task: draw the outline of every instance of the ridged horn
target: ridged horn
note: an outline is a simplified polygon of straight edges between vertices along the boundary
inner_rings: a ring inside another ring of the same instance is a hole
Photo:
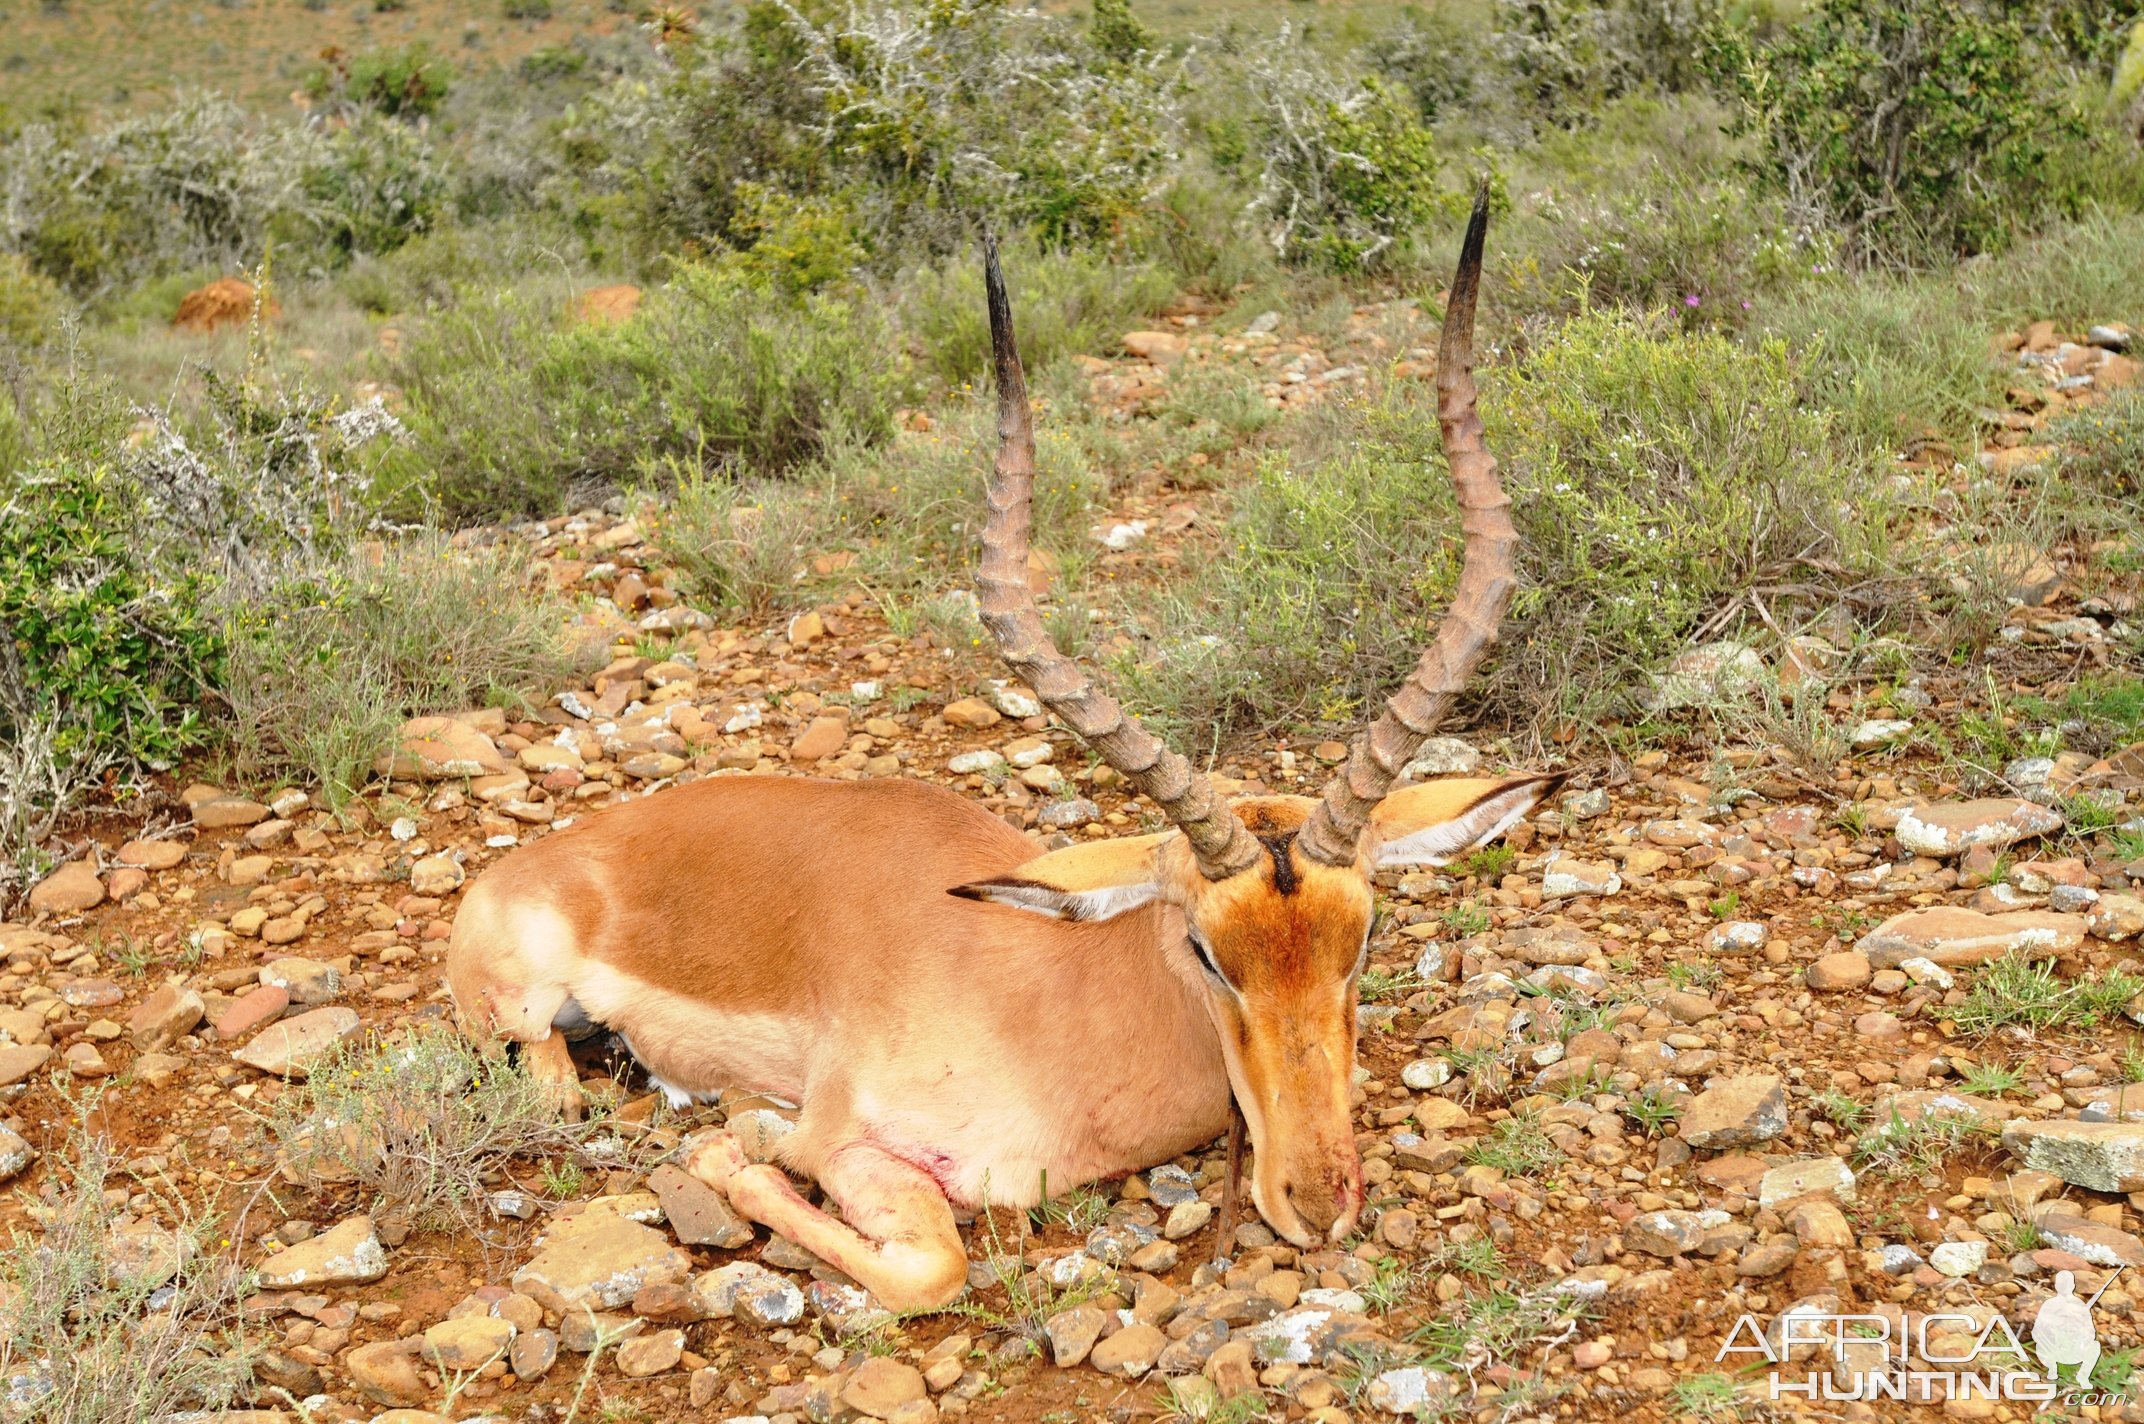
[[[1488,183],[1484,180],[1472,211],[1441,334],[1436,382],[1441,440],[1463,515],[1464,547],[1462,571],[1453,600],[1430,646],[1379,717],[1353,742],[1346,761],[1299,832],[1297,844],[1307,857],[1329,866],[1355,864],[1361,835],[1373,811],[1436,728],[1493,641],[1515,586],[1514,553],[1518,540],[1494,461],[1486,449],[1473,376],[1473,332],[1488,214]]]
[[[1186,834],[1202,874],[1212,881],[1245,871],[1262,858],[1261,848],[1237,815],[1187,759],[1164,746],[1054,645],[1042,622],[1027,580],[1035,461],[1031,411],[994,237],[985,237],[985,272],[998,401],[998,449],[987,496],[988,509],[979,582],[979,613],[1004,662],[1031,687],[1042,704],[1079,735]]]

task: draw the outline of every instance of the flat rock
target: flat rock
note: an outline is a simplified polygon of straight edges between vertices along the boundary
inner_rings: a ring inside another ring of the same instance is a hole
[[[1581,861],[1571,857],[1559,855],[1550,861],[1543,871],[1542,894],[1545,899],[1558,899],[1582,896],[1603,896],[1617,894],[1622,889],[1622,879],[1610,865]]]
[[[625,1307],[640,1290],[651,1284],[684,1282],[691,1273],[691,1259],[659,1231],[607,1211],[590,1210],[560,1221],[547,1235],[539,1252],[512,1276],[512,1288],[560,1315],[589,1309],[610,1310]]]
[[[191,814],[194,825],[201,829],[225,829],[249,826],[268,819],[272,813],[268,806],[243,798],[220,796],[192,804]]]
[[[291,1004],[289,992],[280,986],[262,985],[246,993],[230,1004],[216,1021],[215,1030],[220,1039],[228,1041],[242,1037],[264,1024],[281,1016]]]
[[[370,1216],[359,1215],[346,1220],[330,1230],[278,1252],[266,1259],[259,1268],[260,1284],[269,1290],[331,1284],[364,1283],[380,1279],[388,1270],[388,1259]]]
[[[0,1047],[0,1087],[10,1086],[23,1080],[41,1068],[54,1055],[51,1046],[40,1044],[21,1044]]]
[[[362,1026],[358,1015],[348,1007],[328,1006],[273,1023],[233,1055],[236,1060],[269,1075],[304,1078],[312,1066],[341,1043],[358,1035]]]
[[[285,989],[291,1002],[310,1007],[330,1002],[341,993],[342,975],[334,966],[303,958],[289,957],[270,961],[260,971],[260,984]]]
[[[1123,1378],[1140,1378],[1151,1369],[1169,1343],[1167,1337],[1156,1327],[1142,1322],[1123,1327],[1094,1346],[1088,1356],[1089,1363],[1102,1374]]]
[[[2144,1122],[2012,1121],[2003,1131],[2003,1146],[2027,1166],[2051,1174],[2070,1184],[2108,1193],[2125,1193],[2144,1190]]]
[[[692,1280],[692,1289],[706,1315],[715,1318],[737,1318],[762,1326],[794,1324],[804,1318],[806,1307],[805,1295],[791,1280],[754,1262],[740,1260],[701,1274]]]
[[[509,765],[490,737],[478,729],[454,718],[433,716],[411,719],[400,728],[394,750],[376,759],[374,772],[401,779],[424,780],[458,779],[503,774]]]
[[[2016,953],[2047,957],[2077,949],[2084,941],[2088,925],[2083,916],[2026,910],[1989,914],[1958,906],[1940,905],[1895,915],[1864,936],[1857,946],[1876,969],[1897,968],[1909,959],[1924,958],[1939,966],[1971,966]]]
[[[146,1052],[154,1052],[169,1047],[200,1024],[205,1014],[205,1004],[200,994],[191,989],[167,983],[154,991],[129,1013],[126,1024],[130,1040],[136,1048]]]
[[[2033,1221],[2043,1241],[2049,1246],[2069,1253],[2091,1263],[2104,1266],[2144,1266],[2144,1240],[2119,1228],[2091,1220],[2068,1209],[2072,1203],[2046,1203],[2033,1214]]]
[[[1847,991],[1867,987],[1873,976],[1873,967],[1870,958],[1859,950],[1841,950],[1821,957],[1812,963],[1805,972],[1805,981],[1810,989],[1822,992]]]
[[[663,1164],[650,1173],[648,1184],[659,1198],[670,1227],[681,1243],[727,1249],[737,1249],[751,1244],[756,1237],[752,1227],[736,1214],[722,1194],[673,1164]]]
[[[80,913],[101,904],[105,898],[105,888],[93,865],[89,861],[77,860],[59,866],[32,889],[28,897],[29,908],[34,912],[59,915]]]
[[[443,1369],[454,1371],[473,1371],[507,1356],[517,1334],[516,1328],[510,1321],[487,1315],[466,1315],[444,1321],[424,1331],[424,1358]]]
[[[870,1356],[857,1366],[840,1392],[840,1401],[850,1409],[873,1419],[891,1420],[902,1408],[928,1397],[923,1375],[913,1365],[884,1356]]]
[[[684,1331],[675,1327],[643,1333],[623,1342],[616,1349],[614,1360],[620,1373],[630,1378],[644,1378],[663,1373],[676,1367],[682,1358],[685,1342]]]
[[[1101,1309],[1091,1304],[1080,1304],[1052,1315],[1045,1322],[1045,1332],[1050,1340],[1054,1363],[1060,1368],[1070,1368],[1084,1362],[1108,1321]]]
[[[133,840],[121,845],[116,857],[119,865],[154,871],[173,869],[184,861],[187,848],[177,840],[160,840]]]
[[[1895,834],[1902,845],[1917,854],[1940,858],[1953,856],[1980,845],[1997,851],[2019,841],[2061,830],[2066,823],[2061,813],[2024,799],[1989,798],[1962,802],[1910,808],[1900,814]]]
[[[1812,1193],[1825,1193],[1844,1203],[1855,1200],[1856,1178],[1850,1166],[1838,1157],[1819,1157],[1783,1163],[1767,1170],[1759,1184],[1758,1197],[1762,1207],[1771,1208]]]
[[[1679,1136],[1692,1147],[1714,1149],[1746,1146],[1778,1137],[1787,1127],[1787,1112],[1783,1081],[1775,1075],[1759,1074],[1726,1079],[1691,1098],[1681,1114]]]

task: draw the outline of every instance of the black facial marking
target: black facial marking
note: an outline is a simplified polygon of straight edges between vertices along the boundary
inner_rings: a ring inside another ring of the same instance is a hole
[[[1281,835],[1261,839],[1274,865],[1274,885],[1278,894],[1285,896],[1293,894],[1298,887],[1298,881],[1292,863],[1291,851],[1295,833],[1291,831]]]

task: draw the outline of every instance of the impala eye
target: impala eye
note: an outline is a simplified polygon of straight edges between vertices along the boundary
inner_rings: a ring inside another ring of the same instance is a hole
[[[1187,934],[1187,940],[1202,969],[1215,980],[1225,985],[1229,982],[1226,977],[1220,970],[1205,942],[1197,934]]]

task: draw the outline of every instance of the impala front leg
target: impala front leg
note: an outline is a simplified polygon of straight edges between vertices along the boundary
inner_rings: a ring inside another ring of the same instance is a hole
[[[816,1176],[839,1207],[845,1220],[837,1220],[806,1202],[779,1166],[750,1164],[728,1133],[712,1133],[698,1140],[682,1158],[685,1169],[726,1193],[734,1209],[812,1252],[864,1286],[885,1307],[893,1311],[931,1310],[950,1304],[965,1286],[968,1261],[950,1205],[934,1178],[868,1141],[836,1147]]]

